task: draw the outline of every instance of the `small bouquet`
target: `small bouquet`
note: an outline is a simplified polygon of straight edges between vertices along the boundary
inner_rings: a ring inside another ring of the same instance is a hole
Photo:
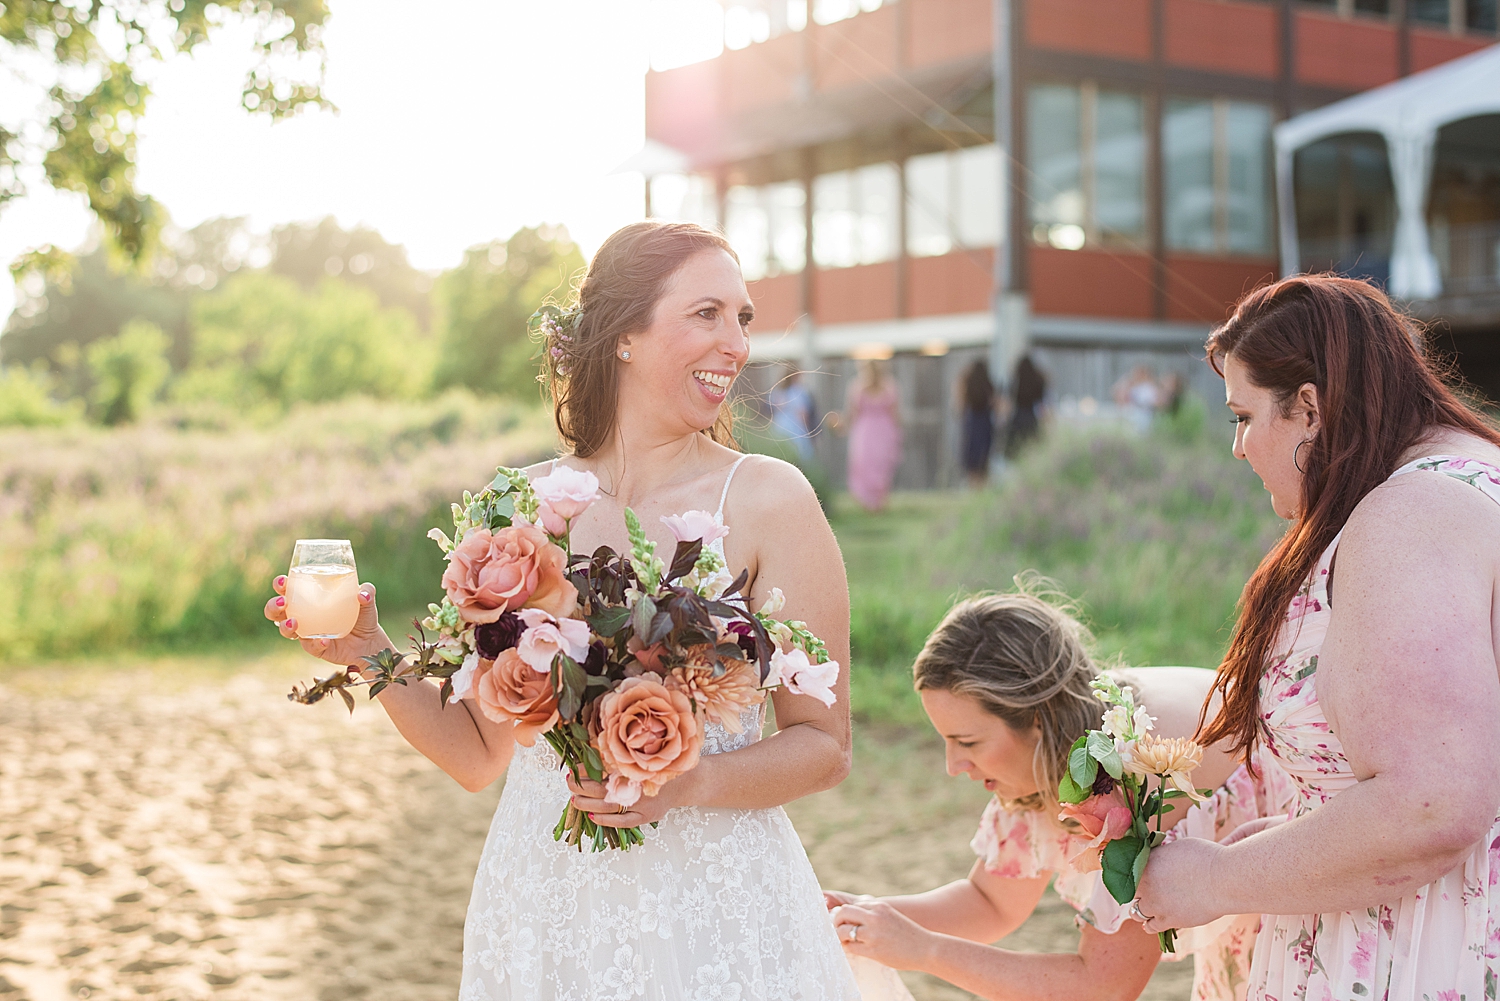
[[[389,685],[438,678],[443,704],[471,697],[487,719],[513,724],[516,741],[530,747],[542,735],[574,775],[605,783],[609,801],[628,808],[695,766],[702,750],[706,720],[741,733],[741,715],[778,685],[832,705],[839,666],[803,622],[775,619],[784,601],[778,588],[757,612],[749,609],[745,571],[732,578],[712,544],[729,532],[715,516],[698,510],[663,518],[677,542],[670,564],[659,558],[632,510],[625,511],[630,553],[599,547],[590,556],[571,553],[571,524],[600,496],[595,475],[561,466],[532,482],[522,470],[501,467],[489,487],[453,506],[454,535],[430,531],[449,561],[442,580],[447,597],[416,624],[409,656],[385,649],[359,665],[292,691],[288,698],[309,705],[336,691],[353,711],[352,686],[368,685],[372,698]],[[641,829],[602,828],[569,804],[554,829],[554,839],[599,850],[643,844]]]
[[[1159,738],[1150,733],[1154,720],[1135,700],[1131,691],[1102,676],[1091,684],[1097,697],[1109,707],[1104,714],[1102,729],[1088,731],[1071,746],[1067,770],[1059,783],[1058,798],[1064,805],[1059,819],[1076,823],[1091,840],[1070,861],[1078,871],[1100,870],[1108,892],[1122,905],[1133,901],[1151,850],[1162,843],[1161,819],[1168,800],[1185,797],[1201,802],[1206,798],[1188,780],[1202,759],[1203,747],[1185,738]],[[1163,952],[1175,953],[1175,930],[1158,934]],[[1153,788],[1147,788],[1150,775],[1159,779]]]

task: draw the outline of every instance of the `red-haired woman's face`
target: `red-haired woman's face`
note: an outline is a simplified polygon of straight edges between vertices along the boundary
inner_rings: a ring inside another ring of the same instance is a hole
[[[1274,511],[1279,517],[1290,520],[1298,515],[1302,497],[1302,474],[1297,467],[1299,443],[1312,440],[1318,430],[1317,395],[1315,387],[1305,384],[1292,404],[1290,413],[1284,415],[1272,392],[1251,382],[1248,370],[1230,353],[1223,362],[1227,404],[1236,421],[1233,450],[1234,457],[1248,461],[1271,496]],[[1300,459],[1304,466],[1308,449],[1304,447]]]
[[[733,381],[748,360],[748,323],[755,312],[738,265],[728,253],[715,249],[701,252],[686,260],[669,281],[647,330],[621,337],[618,351],[631,354],[620,368],[620,409],[622,420],[629,424],[631,412],[667,422],[666,433],[688,433],[712,427]]]

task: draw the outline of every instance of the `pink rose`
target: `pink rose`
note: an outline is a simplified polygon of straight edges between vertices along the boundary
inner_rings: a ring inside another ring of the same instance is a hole
[[[479,624],[496,622],[504,612],[525,606],[540,608],[558,618],[568,617],[576,608],[577,590],[566,578],[566,554],[533,525],[512,525],[493,534],[486,528],[471,529],[449,555],[449,565],[441,578],[444,587],[463,620]]]
[[[630,806],[643,794],[654,797],[665,783],[696,767],[704,740],[693,711],[691,699],[681,691],[667,687],[651,677],[626,678],[615,690],[600,697],[595,745],[608,774],[607,799],[621,805]]]
[[[587,623],[576,619],[557,620],[541,609],[527,608],[517,613],[527,626],[520,638],[516,649],[521,659],[533,669],[544,674],[548,674],[558,653],[565,653],[576,662],[582,663],[587,656],[591,633]]]
[[[705,548],[713,542],[726,536],[729,531],[728,527],[721,524],[715,516],[705,511],[686,511],[681,515],[662,516],[661,521],[670,530],[677,542],[701,541]]]
[[[1133,817],[1120,790],[1117,786],[1108,794],[1091,796],[1079,804],[1064,804],[1058,819],[1075,821],[1091,840],[1069,860],[1076,871],[1093,871],[1102,868],[1102,850],[1109,842],[1124,836],[1131,828]]]
[[[561,537],[567,534],[570,521],[576,518],[601,496],[595,474],[559,465],[548,475],[533,480],[531,485],[539,503],[538,517],[545,530],[554,537]]]
[[[836,683],[839,667],[837,662],[830,660],[820,664],[813,664],[805,651],[798,647],[793,647],[789,652],[775,651],[771,661],[771,676],[778,679],[790,692],[811,696],[831,707],[837,699],[831,688]]]
[[[537,673],[522,661],[514,648],[503,652],[494,662],[479,661],[480,674],[476,686],[476,701],[482,713],[493,722],[513,722],[515,740],[524,746],[532,747],[537,736],[551,729],[558,719],[557,699],[547,675]]]
[[[664,642],[658,642],[649,646],[641,642],[638,637],[631,635],[627,640],[627,650],[644,669],[660,674],[665,674],[668,670],[662,659],[668,652]]]

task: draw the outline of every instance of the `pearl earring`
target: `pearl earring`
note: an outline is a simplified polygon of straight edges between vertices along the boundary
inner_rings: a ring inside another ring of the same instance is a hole
[[[624,360],[629,360],[630,356],[630,352],[627,350],[622,352],[620,357]]]

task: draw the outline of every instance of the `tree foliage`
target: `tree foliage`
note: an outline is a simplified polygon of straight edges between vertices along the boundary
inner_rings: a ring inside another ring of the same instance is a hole
[[[245,0],[237,5],[203,0],[6,0],[0,7],[0,51],[6,59],[43,69],[47,98],[13,130],[0,125],[0,207],[25,193],[27,170],[38,167],[50,187],[83,193],[116,247],[134,262],[147,260],[165,216],[155,202],[135,188],[136,127],[146,108],[150,92],[142,78],[148,65],[178,53],[191,52],[231,18],[254,25],[257,60],[241,88],[244,109],[278,118],[308,107],[328,107],[321,90],[324,55],[321,32],[329,13],[325,0]]]
[[[528,319],[549,295],[564,299],[574,278],[585,267],[581,253],[562,227],[543,226],[519,230],[507,240],[474,247],[465,253],[462,264],[439,277],[434,293],[439,316],[440,341],[435,381],[439,387],[464,386],[476,391],[536,398],[538,365],[534,358],[536,349],[528,337]]]
[[[411,265],[402,246],[388,243],[377,231],[366,227],[343,230],[331,216],[315,224],[291,224],[273,229],[271,236],[271,271],[292,278],[309,291],[331,276],[372,291],[384,307],[405,308],[424,328],[428,326],[431,278]]]
[[[264,272],[249,272],[234,277],[213,293],[199,298],[195,305],[192,363],[173,389],[178,400],[208,400],[243,408],[331,400],[354,394],[387,397],[415,395],[425,389],[430,368],[428,343],[407,311],[382,308],[373,292],[328,278],[309,293],[289,278]]]
[[[93,384],[91,399],[95,415],[100,423],[110,426],[135,422],[159,395],[172,370],[166,356],[169,340],[159,327],[146,320],[133,320],[116,336],[95,342],[87,350],[87,361]]]

